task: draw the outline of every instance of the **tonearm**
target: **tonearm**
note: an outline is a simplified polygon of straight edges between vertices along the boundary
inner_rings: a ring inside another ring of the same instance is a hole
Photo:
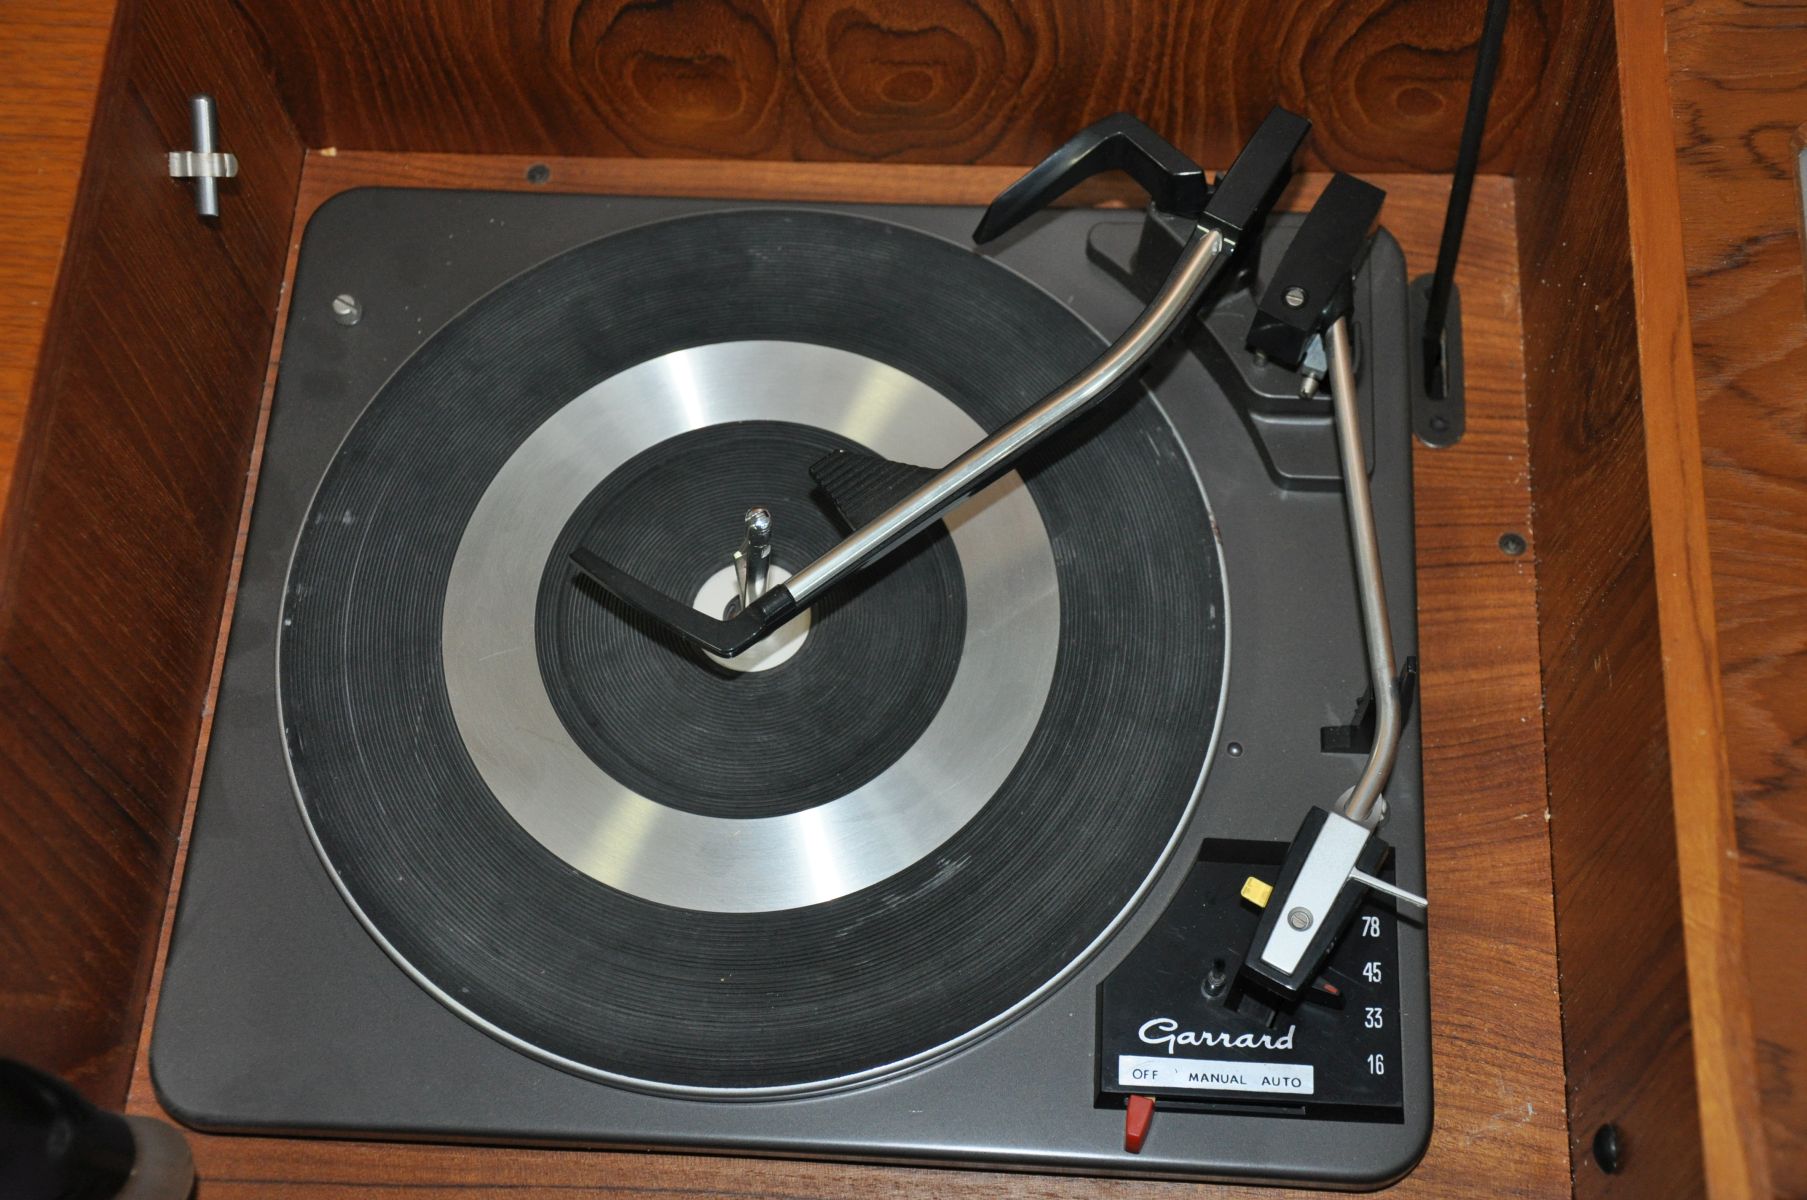
[[[1260,301],[1248,335],[1249,348],[1296,370],[1321,338],[1326,358],[1368,667],[1377,712],[1373,745],[1358,782],[1332,807],[1312,807],[1294,838],[1270,895],[1266,884],[1252,878],[1244,893],[1265,907],[1245,962],[1245,967],[1268,985],[1295,996],[1315,981],[1323,961],[1357,907],[1363,888],[1374,889],[1423,909],[1427,901],[1378,877],[1391,850],[1374,833],[1386,816],[1382,791],[1393,764],[1404,722],[1358,410],[1356,375],[1349,331],[1356,273],[1369,247],[1385,193],[1358,179],[1339,173],[1332,178],[1295,235]]]
[[[1306,119],[1276,107],[1264,120],[1228,170],[1209,188],[1200,167],[1137,120],[1122,113],[1085,129],[999,195],[982,217],[973,237],[981,243],[994,239],[1089,176],[1113,169],[1126,171],[1149,193],[1156,209],[1196,223],[1190,238],[1159,293],[1127,330],[1093,363],[938,471],[859,454],[833,454],[811,469],[828,494],[862,498],[864,504],[836,502],[844,515],[872,509],[871,498],[880,497],[883,504],[836,545],[777,585],[718,619],[654,588],[584,547],[571,553],[576,567],[615,597],[720,658],[742,653],[812,604],[832,585],[884,557],[1007,471],[1031,448],[1129,380],[1182,325],[1221,270],[1254,236],[1292,174],[1292,161],[1310,126]]]

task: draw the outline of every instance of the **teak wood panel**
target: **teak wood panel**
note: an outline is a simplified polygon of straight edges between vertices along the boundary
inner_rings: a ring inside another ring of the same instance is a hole
[[[1765,1133],[1775,1191],[1784,1196],[1807,1196],[1807,1023],[1800,1008],[1807,990],[1807,660],[1807,334],[1796,160],[1807,112],[1807,4],[1754,5],[1717,0],[1671,0],[1667,22],[1673,141],[1677,158],[1710,563],[1729,766],[1741,867],[1746,952]]]
[[[1518,222],[1532,468],[1539,539],[1539,613],[1551,832],[1576,1195],[1696,1195],[1704,1192],[1665,722],[1664,694],[1638,368],[1638,340],[1614,32],[1610,5],[1598,2],[1586,35],[1551,65],[1552,108],[1518,178]],[[1596,1129],[1610,1121],[1627,1139],[1624,1169],[1611,1177],[1596,1167],[1588,1148]]]
[[[0,944],[0,1051],[65,1074],[97,1101],[117,1105],[124,1094],[164,904],[241,499],[303,151],[232,10],[201,0],[126,4],[109,52],[63,264],[37,369],[0,545]],[[197,220],[190,196],[167,176],[167,150],[189,144],[187,95],[205,89],[231,96],[223,134],[245,169],[225,190],[225,217],[215,226]]]
[[[1655,4],[1620,4],[1615,13],[1625,184],[1628,192],[1649,497],[1663,668],[1668,746],[1702,1156],[1708,1189],[1719,1200],[1770,1195],[1768,1160],[1762,1129],[1749,995],[1731,783],[1725,751],[1725,727],[1707,538],[1693,354],[1680,233],[1681,208],[1667,76],[1665,26]]]
[[[1469,384],[1468,437],[1451,451],[1417,450],[1415,474],[1431,936],[1436,1125],[1427,1159],[1392,1194],[1415,1197],[1551,1196],[1569,1189],[1536,657],[1534,551],[1518,558],[1501,553],[1497,540],[1507,531],[1534,540],[1529,518],[1512,191],[1508,179],[1482,179],[1461,270]],[[202,1200],[262,1197],[363,1197],[373,1190],[547,1196],[591,1188],[604,1195],[738,1194],[825,1197],[868,1192],[899,1196],[1143,1197],[1212,1194],[1276,1197],[1285,1193],[983,1172],[617,1152],[413,1145],[191,1134],[203,1176]],[[1010,169],[782,164],[548,160],[547,189],[584,192],[982,204],[1015,175]],[[304,175],[294,237],[319,203],[348,188],[375,184],[520,189],[533,159],[314,153]],[[1385,219],[1418,270],[1432,261],[1448,181],[1434,178],[1376,177],[1391,190]],[[146,1040],[141,1043],[129,1108],[160,1113],[149,1078]],[[1322,177],[1295,192],[1293,203],[1307,199]]]
[[[0,508],[8,490],[31,383],[71,215],[113,11],[113,0],[12,0],[0,6],[0,159],[16,167],[0,173]]]
[[[1577,1195],[1711,1194],[1728,1197],[1768,1194],[1745,987],[1730,798],[1720,736],[1711,583],[1705,568],[1689,325],[1683,290],[1661,10],[1653,3],[1600,1],[1583,14],[1586,36],[1568,44],[1550,68],[1553,103],[1519,178],[1519,215],[1532,470],[1542,545],[1539,600],[1554,868],[1572,1140]],[[1616,1125],[1624,1151],[1619,1174],[1604,1174],[1588,1149],[1597,1128]]]
[[[306,0],[266,0],[242,8],[272,59],[284,101],[308,146],[364,150],[498,154],[1011,164],[1033,163],[1083,125],[1117,110],[1134,111],[1202,161],[1226,163],[1271,103],[1285,103],[1318,121],[1309,160],[1347,170],[1444,172],[1453,164],[1481,22],[1478,0],[1029,0],[559,0],[530,4],[474,4],[464,0],[373,0],[328,6]],[[1518,0],[1504,57],[1483,162],[1489,172],[1512,169],[1562,13],[1558,0]]]

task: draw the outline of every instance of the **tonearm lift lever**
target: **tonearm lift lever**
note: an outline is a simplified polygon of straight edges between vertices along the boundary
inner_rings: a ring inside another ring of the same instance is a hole
[[[997,237],[1089,176],[1111,169],[1124,170],[1149,192],[1156,209],[1196,223],[1191,237],[1161,290],[1134,323],[1091,365],[938,471],[859,454],[833,454],[812,466],[812,474],[855,529],[827,552],[722,620],[647,585],[584,547],[571,553],[577,567],[612,595],[720,658],[737,656],[806,608],[835,583],[885,556],[1011,468],[1025,452],[1131,378],[1183,322],[1240,245],[1249,243],[1291,175],[1293,158],[1311,125],[1304,118],[1275,107],[1214,187],[1207,187],[1202,169],[1134,118],[1119,114],[1082,131],[1001,194],[986,211],[973,236],[981,243]]]
[[[1367,888],[1423,909],[1427,900],[1377,877],[1391,849],[1374,834],[1386,815],[1382,793],[1397,751],[1403,720],[1360,422],[1349,326],[1355,275],[1368,248],[1385,193],[1360,180],[1339,173],[1335,175],[1294,237],[1260,303],[1248,337],[1249,348],[1297,370],[1316,339],[1323,338],[1369,668],[1376,705],[1376,727],[1372,749],[1358,782],[1331,808],[1311,808],[1291,844],[1273,891],[1259,901],[1265,908],[1244,966],[1268,984],[1294,996],[1310,985]],[[1260,880],[1253,880],[1245,895],[1261,896]]]

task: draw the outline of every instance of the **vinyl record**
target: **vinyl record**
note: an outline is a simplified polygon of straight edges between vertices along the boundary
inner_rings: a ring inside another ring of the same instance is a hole
[[[350,905],[387,951],[437,998],[513,1046],[580,1073],[675,1094],[784,1094],[826,1088],[900,1069],[969,1040],[1033,1003],[1119,923],[1178,838],[1207,764],[1224,679],[1224,585],[1203,491],[1173,430],[1142,388],[1111,400],[899,554],[827,595],[779,648],[723,664],[666,635],[583,580],[567,557],[581,543],[665,591],[716,609],[727,597],[743,511],[756,503],[773,512],[776,573],[798,570],[842,535],[807,474],[810,462],[839,447],[937,466],[1095,358],[1103,341],[1058,301],[1002,266],[945,241],[880,222],[819,213],[760,209],[651,224],[565,253],[502,286],[441,330],[388,381],[350,433],[320,485],[290,566],[279,654],[280,695],[290,766],[312,836]]]

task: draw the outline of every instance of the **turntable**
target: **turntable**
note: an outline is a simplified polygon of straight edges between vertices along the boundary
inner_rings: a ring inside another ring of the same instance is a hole
[[[150,1058],[167,1109],[199,1128],[640,1146],[1372,1187],[1409,1171],[1428,1140],[1432,1108],[1413,616],[1409,290],[1374,187],[1339,175],[1307,216],[1268,216],[1308,127],[1277,109],[1217,181],[1127,116],[1087,129],[984,210],[362,189],[323,207],[304,237],[249,539]],[[1084,176],[1114,167],[1150,192],[1147,213],[1046,208]]]

